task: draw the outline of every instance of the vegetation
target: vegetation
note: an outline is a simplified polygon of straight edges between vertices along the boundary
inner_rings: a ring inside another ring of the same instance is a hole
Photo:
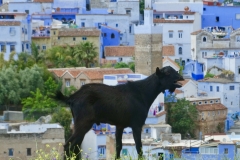
[[[114,68],[130,68],[134,73],[135,71],[135,63],[134,62],[130,62],[127,64],[123,62],[119,62],[115,64]]]
[[[203,77],[206,78],[213,78],[215,75],[208,72],[207,72],[205,76]]]
[[[144,0],[140,0],[139,3],[140,14],[144,14],[144,10],[145,6]]]
[[[172,132],[175,133],[179,133],[184,137],[186,138],[188,133],[192,136],[190,137],[194,137],[194,131],[196,127],[195,122],[196,121],[198,116],[198,112],[195,105],[193,105],[188,101],[184,98],[185,99],[178,99],[176,103],[166,103],[167,107],[167,111],[168,115],[167,116],[167,120],[168,124],[172,126]]]

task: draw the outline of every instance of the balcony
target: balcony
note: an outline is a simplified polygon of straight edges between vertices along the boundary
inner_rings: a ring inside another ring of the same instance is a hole
[[[42,27],[43,26],[36,28],[32,30],[32,37],[50,37],[50,28]]]

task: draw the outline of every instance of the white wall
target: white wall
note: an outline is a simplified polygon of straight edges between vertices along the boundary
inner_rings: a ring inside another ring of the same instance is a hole
[[[83,154],[81,155],[85,155],[85,153],[93,152],[94,152],[95,153],[93,153],[89,154],[90,158],[89,156],[90,159],[95,158],[98,156],[98,152],[95,152],[93,151],[97,151],[98,150],[97,146],[98,148],[97,143],[97,135],[93,132],[95,131],[91,130],[90,131],[86,133],[83,141],[81,146],[83,151]],[[88,149],[91,148],[91,150]],[[105,144],[106,146],[106,143]]]

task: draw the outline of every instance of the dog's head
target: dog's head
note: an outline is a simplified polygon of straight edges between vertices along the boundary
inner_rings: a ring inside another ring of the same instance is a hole
[[[182,84],[178,81],[182,81],[184,80],[182,76],[175,70],[171,67],[169,66],[165,66],[167,67],[164,67],[160,69],[157,66],[156,71],[156,73],[154,73],[158,76],[161,86],[161,91],[163,92],[168,89],[171,93],[175,91],[176,88],[178,88],[182,87]]]

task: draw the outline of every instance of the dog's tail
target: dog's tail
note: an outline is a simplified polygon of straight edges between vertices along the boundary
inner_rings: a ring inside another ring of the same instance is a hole
[[[60,90],[58,90],[55,95],[54,99],[61,102],[66,103],[67,103],[68,99],[68,97],[64,95],[63,94]]]

